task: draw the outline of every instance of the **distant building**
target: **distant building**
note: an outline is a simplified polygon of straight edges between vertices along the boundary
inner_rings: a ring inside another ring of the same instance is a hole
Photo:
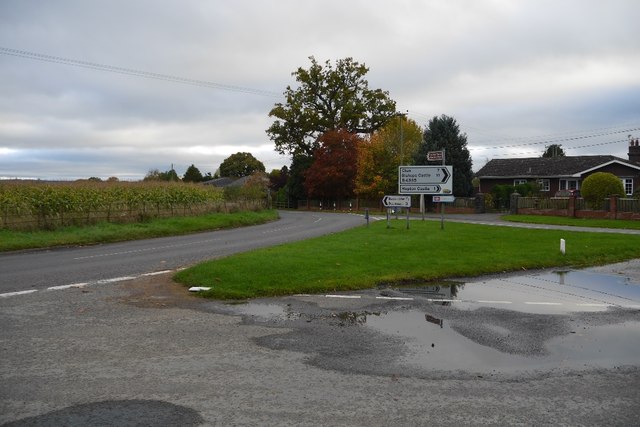
[[[610,155],[586,156],[570,156],[545,158],[541,157],[532,158],[494,159],[490,161],[477,172],[476,176],[480,181],[479,191],[483,193],[491,192],[492,188],[497,185],[516,185],[534,182],[538,184],[542,193],[552,196],[559,192],[567,192],[573,190],[580,190],[582,183],[587,176],[596,172],[606,172],[611,173],[619,177],[624,186],[626,195],[631,196],[640,186],[640,140],[630,140],[629,147],[628,160]]]

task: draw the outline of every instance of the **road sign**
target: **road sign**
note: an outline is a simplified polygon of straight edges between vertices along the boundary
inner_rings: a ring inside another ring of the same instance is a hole
[[[453,196],[438,196],[434,195],[432,198],[433,202],[438,203],[452,203],[455,201],[455,197]]]
[[[427,152],[427,160],[430,161],[442,161],[444,156],[444,152],[442,151],[429,151],[431,152]]]
[[[452,194],[453,173],[452,166],[399,166],[399,194]]]
[[[411,196],[391,195],[385,195],[383,199],[383,203],[385,207],[402,207],[407,208],[411,207]]]

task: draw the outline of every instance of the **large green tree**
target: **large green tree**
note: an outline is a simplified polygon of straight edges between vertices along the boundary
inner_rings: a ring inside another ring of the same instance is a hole
[[[183,177],[183,181],[186,182],[199,182],[203,181],[203,176],[199,169],[193,164],[192,165],[188,167]]]
[[[284,93],[286,99],[285,103],[276,103],[268,115],[276,120],[266,131],[279,153],[283,154],[312,156],[314,152],[320,145],[318,139],[323,134],[331,130],[343,129],[351,133],[371,133],[385,124],[395,113],[395,102],[389,98],[388,92],[378,89],[370,90],[365,76],[369,69],[350,58],[338,60],[334,67],[328,60],[322,66],[314,57],[310,57],[311,65],[308,69],[300,68],[292,73],[299,85],[295,90],[289,85]]]
[[[416,165],[425,165],[430,163],[427,160],[427,152],[445,150],[445,164],[453,166],[453,192],[455,196],[462,197],[467,197],[473,195],[473,188],[472,181],[473,177],[471,156],[467,147],[467,138],[466,134],[460,132],[459,126],[454,118],[444,115],[438,116],[434,116],[428,123],[423,135],[423,142],[418,151],[414,163]]]
[[[226,158],[220,166],[219,171],[221,177],[241,177],[248,176],[256,172],[265,172],[265,168],[264,164],[255,158],[252,154],[245,152],[238,152]]]

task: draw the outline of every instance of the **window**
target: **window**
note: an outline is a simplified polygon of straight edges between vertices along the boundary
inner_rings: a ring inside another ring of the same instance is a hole
[[[622,178],[621,180],[624,187],[625,193],[627,195],[633,195],[633,178]]]
[[[525,179],[514,179],[514,186],[520,185],[523,184],[527,184],[527,180]]]
[[[579,181],[577,180],[560,180],[560,190],[578,190],[579,188]]]
[[[536,181],[540,189],[540,191],[547,192],[551,191],[550,190],[550,180],[548,179],[540,179]]]

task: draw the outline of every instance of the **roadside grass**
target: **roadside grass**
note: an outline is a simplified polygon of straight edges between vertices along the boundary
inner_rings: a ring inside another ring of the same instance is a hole
[[[533,215],[506,215],[501,217],[504,220],[513,222],[528,223],[569,226],[588,227],[640,230],[640,221],[636,220],[619,220],[601,219],[579,218],[573,218],[557,216]]]
[[[178,235],[264,223],[278,219],[278,212],[270,209],[257,212],[217,213],[192,217],[176,217],[155,219],[142,223],[117,224],[104,222],[91,226],[78,227],[70,226],[51,231],[14,231],[4,229],[0,230],[0,251],[5,251],[62,246],[85,245]]]
[[[445,230],[441,230],[439,223],[431,221],[412,221],[408,231],[403,220],[393,220],[391,229],[386,229],[386,221],[373,222],[369,228],[361,227],[318,238],[254,251],[202,263],[177,273],[174,277],[176,281],[189,286],[212,287],[201,296],[220,299],[241,299],[302,293],[319,293],[370,288],[383,283],[401,283],[426,281],[451,277],[474,276],[505,271],[524,270],[563,266],[582,267],[616,262],[640,257],[640,236],[609,233],[595,233],[523,229],[448,222]],[[561,238],[566,239],[567,249],[566,255],[561,255],[559,248]]]

